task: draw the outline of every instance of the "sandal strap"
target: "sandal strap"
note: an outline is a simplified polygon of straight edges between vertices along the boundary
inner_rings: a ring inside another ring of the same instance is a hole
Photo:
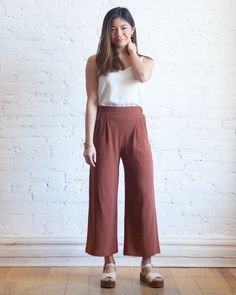
[[[116,272],[112,271],[110,272],[104,272],[102,274],[101,279],[104,279],[108,277],[113,278],[111,279],[116,280]],[[103,271],[104,271],[105,267],[107,266],[111,266],[116,267],[115,263],[105,263],[103,267]]]
[[[147,264],[143,264],[141,265],[142,269],[144,267],[153,267],[152,263],[145,263]]]
[[[116,265],[113,263],[105,263],[103,267],[103,272],[104,270],[106,267],[106,266],[110,266],[115,267],[116,270]]]
[[[149,272],[148,274],[147,272],[147,277],[149,281],[152,281],[156,278],[161,278],[162,280],[163,277],[160,273],[156,272]]]
[[[110,277],[114,280],[116,280],[116,272],[104,272],[101,277],[101,279],[106,279],[104,278]]]

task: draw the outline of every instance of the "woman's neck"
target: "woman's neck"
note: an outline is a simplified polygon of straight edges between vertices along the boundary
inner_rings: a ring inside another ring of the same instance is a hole
[[[120,48],[116,48],[117,55],[120,57],[123,56],[128,55],[127,46]]]

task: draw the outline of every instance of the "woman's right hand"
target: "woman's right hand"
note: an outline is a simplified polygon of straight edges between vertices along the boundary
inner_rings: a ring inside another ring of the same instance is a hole
[[[95,167],[96,161],[96,150],[94,145],[91,146],[86,148],[85,147],[83,155],[87,164],[92,165]]]

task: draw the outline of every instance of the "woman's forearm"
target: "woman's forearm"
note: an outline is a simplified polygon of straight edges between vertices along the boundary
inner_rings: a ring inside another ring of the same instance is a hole
[[[145,63],[141,62],[140,57],[136,54],[138,53],[130,53],[130,57],[132,69],[133,69],[134,75],[140,82],[144,82],[150,79],[154,65],[154,60],[149,58],[148,62],[146,61]]]
[[[87,146],[92,146],[93,144],[93,137],[95,124],[97,113],[97,105],[93,100],[89,100],[88,98],[86,107],[85,124],[85,142]]]

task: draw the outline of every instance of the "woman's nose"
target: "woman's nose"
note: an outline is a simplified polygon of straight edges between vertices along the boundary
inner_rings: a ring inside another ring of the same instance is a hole
[[[122,31],[121,30],[117,30],[117,36],[121,36],[122,35]]]

